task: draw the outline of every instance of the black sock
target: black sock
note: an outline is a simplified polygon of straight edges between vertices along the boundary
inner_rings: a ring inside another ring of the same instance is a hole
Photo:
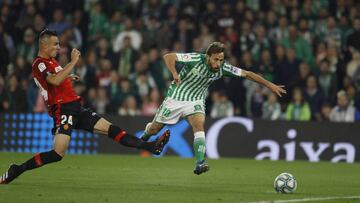
[[[116,142],[117,142],[125,146],[132,147],[140,149],[145,149],[151,151],[153,148],[153,144],[142,140],[133,135],[129,134],[128,135],[125,131],[114,125],[110,125],[109,131],[108,132],[108,136]]]
[[[51,150],[51,151],[39,153],[21,165],[23,172],[27,170],[30,170],[43,166],[43,165],[59,161],[63,158],[53,150]]]

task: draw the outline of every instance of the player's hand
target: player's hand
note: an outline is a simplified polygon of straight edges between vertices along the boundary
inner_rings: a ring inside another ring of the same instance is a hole
[[[277,85],[273,84],[269,87],[271,91],[280,97],[282,97],[282,94],[286,94],[286,90],[283,88],[286,86],[282,85]]]
[[[176,72],[174,75],[173,73],[173,78],[175,82],[177,85],[178,87],[180,85],[181,81],[179,76]]]
[[[72,81],[79,81],[80,77],[78,75],[74,74],[71,74],[67,77]]]
[[[71,54],[71,60],[74,64],[75,63],[78,61],[81,54],[80,51],[75,48],[73,48]]]

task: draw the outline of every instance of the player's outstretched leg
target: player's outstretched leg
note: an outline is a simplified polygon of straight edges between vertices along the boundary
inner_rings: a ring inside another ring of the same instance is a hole
[[[53,150],[50,151],[36,154],[36,155],[27,161],[20,165],[12,164],[9,168],[0,178],[0,184],[7,184],[11,182],[19,176],[24,172],[28,170],[30,170],[43,166],[43,165],[59,161],[63,158]]]
[[[162,151],[165,146],[168,142],[170,138],[170,131],[168,130],[163,133],[158,139],[152,142],[147,142],[133,135],[128,134],[128,133],[117,126],[111,124],[108,131],[108,136],[116,142],[117,142],[125,146],[132,147],[140,149],[144,149],[154,154],[155,154],[159,155]]]
[[[144,133],[141,137],[142,140],[147,141],[151,138],[150,137],[158,133],[164,126],[164,124],[156,122],[157,121],[153,121],[153,122],[147,124],[145,128]]]
[[[205,145],[205,132],[203,131],[198,132],[194,133],[194,146],[193,144],[195,155],[197,160],[195,168],[193,172],[198,175],[202,174],[202,173],[206,172],[210,169],[208,164],[205,162],[204,158],[206,146]]]

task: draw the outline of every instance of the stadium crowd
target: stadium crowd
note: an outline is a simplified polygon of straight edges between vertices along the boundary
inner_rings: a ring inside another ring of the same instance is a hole
[[[188,0],[87,0],[0,0],[0,112],[46,112],[46,107],[41,97],[41,93],[31,77],[31,62],[37,54],[37,35],[45,28],[56,30],[59,35],[61,49],[58,58],[59,64],[64,65],[69,61],[70,52],[73,47],[80,49],[82,56],[75,69],[75,74],[80,75],[80,81],[73,84],[77,94],[81,95],[86,106],[101,114],[136,115],[150,116],[155,114],[159,104],[166,95],[166,91],[172,77],[162,60],[162,54],[169,52],[204,52],[209,43],[216,41],[224,42],[227,48],[226,60],[236,66],[259,73],[265,78],[276,83],[285,85],[289,94],[279,99],[265,88],[246,80],[235,78],[224,78],[215,82],[211,87],[207,101],[207,112],[212,118],[236,115],[274,120],[279,119],[309,121],[339,121],[352,122],[360,120],[360,2],[352,0],[228,0],[224,1]]]

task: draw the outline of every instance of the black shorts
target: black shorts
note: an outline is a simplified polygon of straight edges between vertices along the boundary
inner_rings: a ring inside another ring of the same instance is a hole
[[[49,110],[54,122],[54,126],[52,130],[52,134],[58,134],[56,133],[66,134],[71,136],[72,129],[81,129],[92,133],[95,125],[101,117],[96,114],[96,113],[89,109],[83,108],[79,101],[72,102],[61,104],[52,105]]]

